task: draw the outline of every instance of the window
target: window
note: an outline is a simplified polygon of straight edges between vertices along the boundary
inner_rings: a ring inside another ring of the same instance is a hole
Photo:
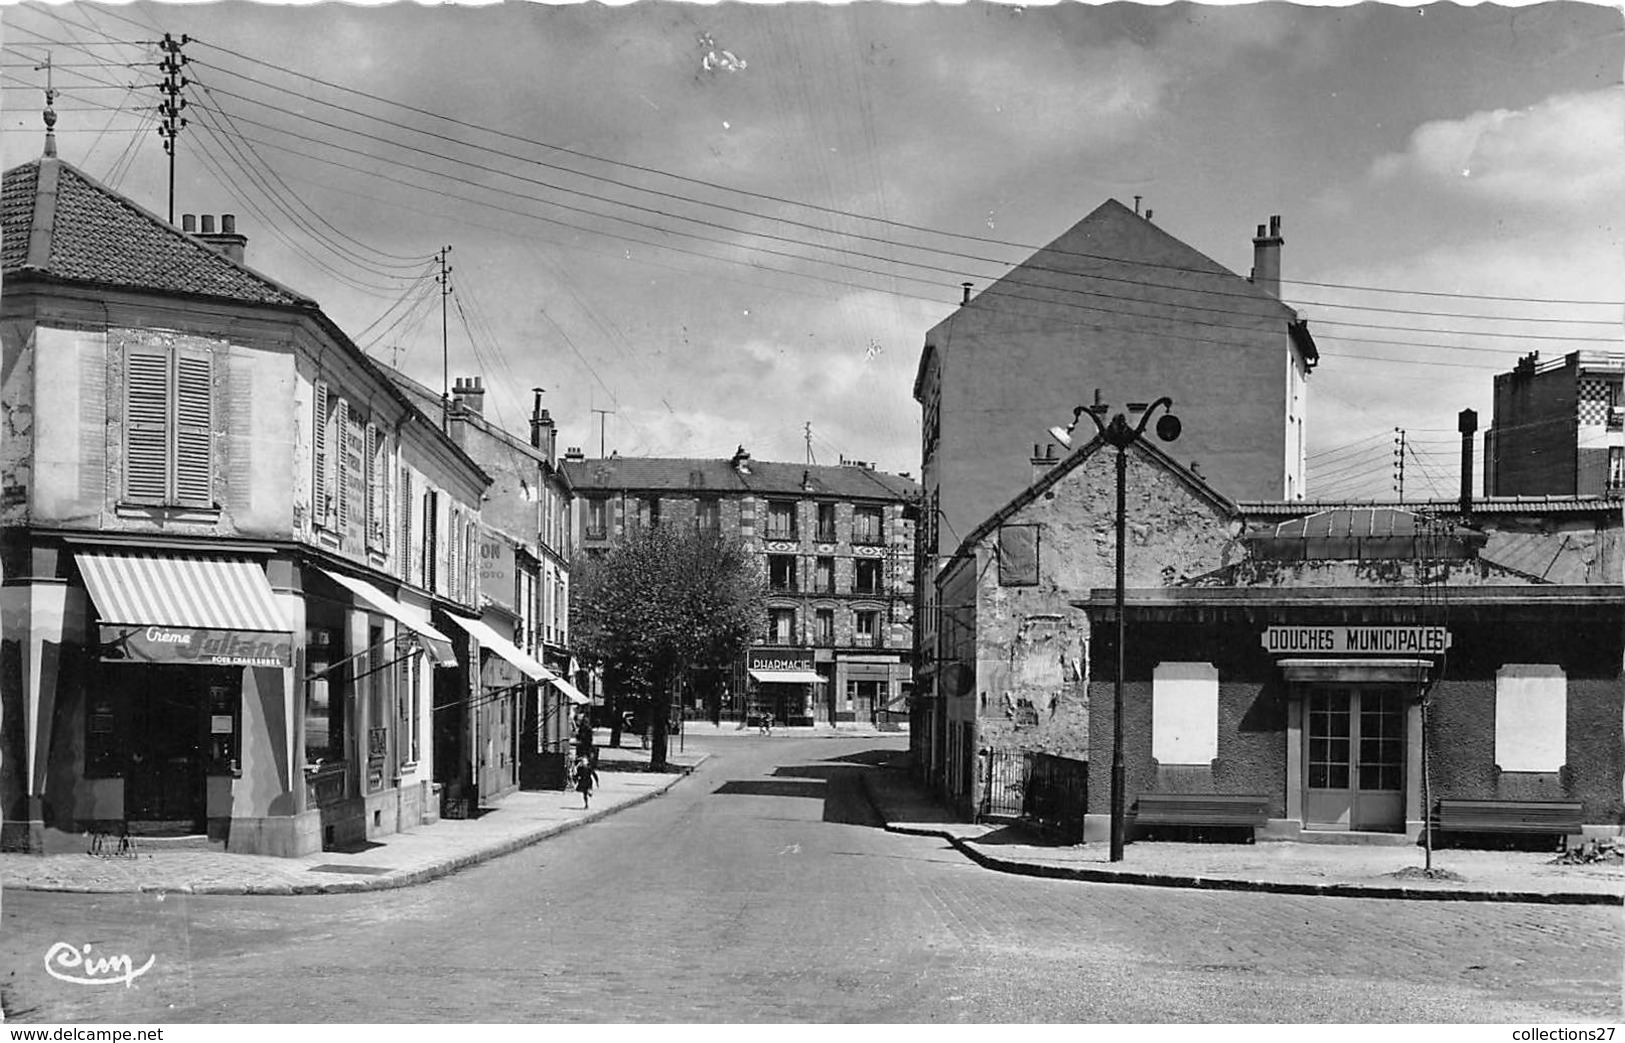
[[[436,591],[440,530],[438,522],[438,492],[434,490],[427,490],[423,498],[423,511],[424,515],[421,578],[423,588],[430,591]]]
[[[1558,772],[1567,764],[1566,735],[1566,675],[1561,667],[1553,665],[1506,664],[1496,674],[1495,729],[1495,764],[1503,772]]]
[[[1616,491],[1625,489],[1625,447],[1617,446],[1610,446],[1608,452],[1608,491]]]
[[[212,355],[205,350],[168,346],[131,346],[126,350],[124,498],[131,503],[193,507],[213,507],[214,456]]]
[[[587,500],[586,538],[592,540],[601,540],[607,538],[609,505],[608,499],[603,497],[594,497]]]
[[[881,582],[882,564],[879,559],[867,558],[854,559],[854,592],[864,594],[876,594],[881,592]]]
[[[815,643],[824,646],[834,645],[834,611],[830,609],[817,609],[815,617]]]
[[[795,643],[795,610],[783,608],[774,608],[769,610],[769,632],[768,637],[769,643],[779,645],[787,645]]]
[[[831,543],[836,541],[836,518],[835,505],[831,503],[817,503],[816,541],[820,542]]]
[[[317,381],[315,387],[313,436],[314,440],[313,509],[314,523],[319,527],[342,532],[348,524],[350,507],[348,486],[350,475],[349,432],[350,422],[348,403],[342,397],[334,396],[325,382]]]
[[[422,657],[418,654],[409,654],[399,659],[397,666],[398,677],[397,684],[399,712],[399,735],[397,744],[398,762],[402,768],[416,764],[419,760],[418,689]]]
[[[1219,680],[1217,668],[1208,663],[1186,662],[1164,662],[1153,669],[1152,712],[1152,756],[1161,764],[1209,765],[1217,757]]]
[[[716,532],[720,530],[721,524],[720,500],[713,498],[703,498],[698,501],[696,507],[696,527],[703,532]]]
[[[661,502],[658,497],[652,497],[645,501],[645,516],[647,525],[652,528],[660,526]]]
[[[797,558],[792,555],[768,555],[769,573],[769,586],[772,591],[793,591],[797,589]]]
[[[399,525],[399,557],[401,577],[407,583],[414,583],[414,565],[418,563],[413,554],[412,540],[415,505],[413,497],[412,476],[410,469],[403,466],[399,474],[400,504],[398,515]]]
[[[814,588],[815,593],[832,593],[834,589],[834,575],[835,559],[831,557],[819,557],[815,559]]]
[[[793,541],[797,539],[796,516],[796,503],[792,501],[769,501],[768,508],[766,539],[778,541]]]
[[[999,527],[998,549],[999,582],[1001,586],[1021,586],[1036,585],[1039,580],[1038,558],[1040,539],[1038,525],[1009,525]]]
[[[878,507],[854,507],[852,543],[857,544],[873,545],[882,543],[884,538],[882,509]]]
[[[387,451],[387,439],[381,429],[369,423],[366,428],[365,478],[367,491],[366,506],[366,543],[369,548],[387,554],[390,530],[388,514],[389,510],[391,465]]]
[[[855,640],[853,644],[863,647],[878,647],[880,643],[879,612],[870,610],[856,612]]]

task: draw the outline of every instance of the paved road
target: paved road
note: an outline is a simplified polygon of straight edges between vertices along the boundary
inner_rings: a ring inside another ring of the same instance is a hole
[[[83,896],[18,893],[6,895],[0,939],[0,994],[13,1020],[310,1021],[960,1021],[1325,1021],[1572,1022],[1620,1019],[1621,949],[1617,910],[1466,903],[1421,903],[1184,891],[1018,878],[980,869],[937,840],[884,833],[863,796],[859,774],[903,740],[793,737],[700,739],[717,755],[663,798],[517,853],[422,887],[368,894],[300,897]],[[93,954],[158,958],[132,988],[60,984],[43,974],[43,953],[55,942],[91,943]]]

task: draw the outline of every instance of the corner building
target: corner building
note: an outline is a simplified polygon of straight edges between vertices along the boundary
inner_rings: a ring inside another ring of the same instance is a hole
[[[0,801],[7,849],[82,851],[84,832],[197,836],[230,851],[294,856],[433,821],[444,789],[469,778],[469,751],[462,735],[435,733],[436,709],[468,705],[470,644],[446,620],[477,614],[479,504],[489,478],[354,345],[314,302],[243,265],[245,242],[229,216],[178,229],[52,155],[4,172],[0,350],[5,428],[0,434],[0,743]]]

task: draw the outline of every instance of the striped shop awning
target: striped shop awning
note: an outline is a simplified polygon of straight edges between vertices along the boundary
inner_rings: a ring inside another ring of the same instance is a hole
[[[287,666],[292,664],[292,635],[261,566],[249,559],[147,552],[78,551],[75,556],[88,591],[100,617],[102,656],[105,660],[221,666]]]

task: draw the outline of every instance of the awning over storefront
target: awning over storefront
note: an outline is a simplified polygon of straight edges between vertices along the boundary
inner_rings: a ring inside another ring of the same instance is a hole
[[[541,682],[557,682],[557,677],[542,664],[496,632],[493,628],[478,620],[452,615],[448,615],[451,621],[466,631],[479,642],[481,646],[489,649],[533,680]]]
[[[566,696],[573,703],[579,705],[585,705],[591,700],[572,684],[562,677],[554,677],[551,682],[553,686]]]
[[[750,670],[749,673],[752,678],[761,683],[791,683],[800,684],[811,683],[815,684],[825,683],[825,679],[813,671],[799,670],[784,671]]]
[[[293,638],[261,566],[248,559],[142,552],[80,551],[74,555],[100,617],[101,658],[112,661],[224,666],[292,666]]]
[[[425,615],[402,603],[368,582],[326,569],[320,569],[332,580],[349,590],[358,598],[373,609],[388,616],[417,635],[421,639],[432,659],[438,666],[456,666],[457,662],[450,639],[431,624]]]

